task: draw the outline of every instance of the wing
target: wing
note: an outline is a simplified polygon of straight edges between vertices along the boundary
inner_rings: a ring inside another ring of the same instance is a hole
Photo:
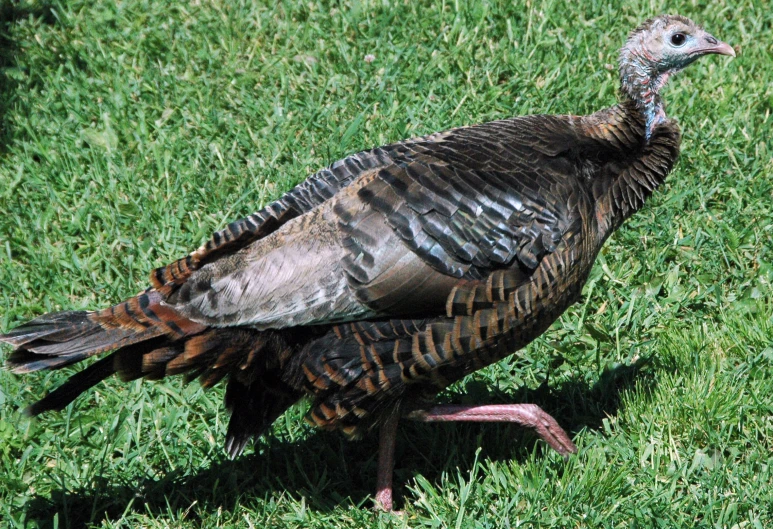
[[[264,211],[283,211],[269,218],[293,217],[264,237],[245,244],[254,234],[230,237],[240,242],[223,245],[197,261],[199,269],[176,276],[185,279],[166,299],[179,313],[199,323],[216,326],[247,325],[262,329],[353,321],[364,318],[445,314],[449,296],[463,281],[485,281],[494,270],[515,268],[524,280],[555,247],[578,216],[576,205],[580,191],[576,162],[564,154],[573,130],[572,117],[541,117],[541,137],[529,131],[535,128],[534,118],[518,118],[444,132],[383,147],[333,165],[331,170],[349,165],[344,177],[327,178],[328,191],[315,193],[312,198],[284,200],[282,208],[271,206]],[[320,180],[317,176],[288,195],[294,197]],[[368,161],[357,166],[357,175],[352,168],[354,158]],[[347,184],[324,202],[335,185]]]
[[[273,232],[290,220],[310,211],[335,196],[338,192],[363,176],[387,167],[399,166],[422,152],[429,152],[431,157],[435,146],[447,142],[436,150],[439,155],[445,151],[451,161],[470,162],[469,156],[485,164],[480,158],[492,153],[497,158],[502,144],[492,140],[489,129],[510,130],[511,135],[514,131],[522,144],[518,152],[510,153],[509,158],[521,156],[525,162],[532,157],[529,150],[553,157],[564,150],[572,141],[577,142],[577,135],[572,130],[575,117],[530,116],[507,121],[459,129],[438,133],[351,155],[314,174],[277,200],[255,213],[231,223],[224,229],[213,234],[211,239],[187,256],[153,271],[150,278],[153,287],[168,295],[185,282],[193,272],[225,255],[235,252]],[[475,154],[464,150],[465,141],[478,141],[482,135],[484,140]],[[543,123],[532,123],[535,118],[551,121],[549,128]],[[455,141],[445,142],[452,137]]]
[[[378,170],[376,177],[358,190],[359,204],[343,203],[336,209],[349,252],[344,263],[350,284],[358,299],[374,310],[393,317],[416,313],[416,290],[424,290],[423,296],[442,301],[435,315],[444,314],[451,291],[471,282],[483,286],[496,270],[511,269],[506,279],[513,284],[528,279],[545,256],[555,251],[569,229],[580,220],[579,201],[588,201],[588,191],[574,148],[574,117],[517,118],[449,131],[424,140],[384,147],[394,162]],[[395,244],[409,251],[397,256],[390,246]],[[392,238],[385,234],[385,229],[392,232]]]

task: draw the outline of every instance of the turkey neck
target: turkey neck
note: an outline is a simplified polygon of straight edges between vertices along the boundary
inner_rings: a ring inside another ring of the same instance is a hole
[[[615,106],[598,112],[584,118],[583,128],[588,136],[602,145],[601,152],[595,155],[604,161],[593,180],[592,192],[596,205],[596,217],[598,228],[599,246],[634,213],[640,209],[656,189],[662,184],[678,158],[680,139],[679,128],[673,120],[666,119],[657,125],[648,140],[645,135],[647,117],[635,102],[628,99]]]
[[[664,87],[670,75],[669,71],[658,71],[657,62],[650,56],[640,41],[640,37],[630,39],[620,51],[619,68],[621,92],[624,100],[631,103],[640,111],[645,121],[645,139],[649,140],[656,126],[667,121],[665,108],[659,91]]]

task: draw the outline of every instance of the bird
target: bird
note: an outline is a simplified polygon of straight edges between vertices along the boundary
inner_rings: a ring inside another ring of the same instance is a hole
[[[735,57],[735,50],[683,15],[662,15],[650,18],[630,33],[619,55],[620,95],[617,104],[588,115],[529,115],[452,129],[355,153],[319,171],[259,211],[225,226],[191,254],[151,272],[149,287],[137,295],[102,310],[56,312],[43,315],[0,335],[0,340],[14,347],[5,364],[15,374],[63,368],[95,356],[99,358],[27,409],[30,416],[65,408],[78,396],[114,374],[124,381],[183,375],[207,388],[223,381],[229,418],[225,449],[234,458],[299,399],[310,400],[309,423],[354,438],[379,428],[376,507],[391,511],[395,434],[400,418],[428,421],[508,421],[531,428],[564,457],[578,450],[569,436],[553,417],[533,403],[467,406],[433,404],[437,394],[454,382],[521,349],[545,331],[580,295],[597,255],[608,237],[645,204],[673,168],[681,149],[678,123],[666,116],[661,90],[676,73],[708,53]]]

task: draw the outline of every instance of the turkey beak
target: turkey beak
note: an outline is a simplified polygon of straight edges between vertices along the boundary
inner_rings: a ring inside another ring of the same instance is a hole
[[[694,52],[702,55],[707,54],[717,54],[736,57],[735,50],[728,44],[715,38],[709,34],[705,34],[704,39],[706,45],[699,48]]]

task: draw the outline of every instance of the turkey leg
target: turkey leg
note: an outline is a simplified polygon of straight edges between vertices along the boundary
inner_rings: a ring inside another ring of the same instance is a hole
[[[535,404],[513,404],[511,405],[485,405],[477,406],[455,405],[439,405],[427,410],[420,410],[409,413],[405,418],[426,422],[448,422],[453,421],[476,422],[510,422],[534,429],[543,440],[564,457],[577,452],[577,448],[555,419]],[[383,423],[380,430],[376,501],[376,508],[387,511],[392,511],[392,482],[396,433],[399,417],[395,413]]]
[[[399,420],[399,414],[393,412],[380,427],[379,436],[379,446],[377,476],[377,489],[375,499],[375,505],[377,510],[389,511],[393,511],[393,492],[392,487],[394,464],[394,456],[396,440],[396,433]]]

